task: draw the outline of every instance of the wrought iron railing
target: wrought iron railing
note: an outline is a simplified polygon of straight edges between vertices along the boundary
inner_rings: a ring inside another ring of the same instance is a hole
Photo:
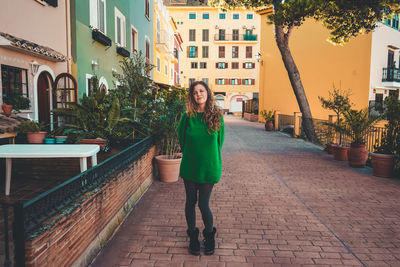
[[[382,81],[385,82],[400,82],[400,69],[392,67],[393,68],[383,68],[383,72]]]
[[[238,35],[232,34],[215,34],[214,36],[214,40],[217,41],[257,41],[257,34],[236,34]]]
[[[127,148],[121,152],[107,159],[95,166],[55,187],[24,203],[14,203],[0,202],[0,206],[4,211],[4,233],[8,233],[9,218],[13,218],[12,230],[14,238],[13,242],[10,242],[7,234],[4,235],[5,251],[5,263],[11,264],[9,248],[12,244],[14,247],[15,266],[24,266],[25,249],[24,244],[26,239],[33,233],[38,231],[39,227],[42,223],[63,210],[85,194],[101,187],[116,175],[125,169],[132,163],[137,160],[148,151],[153,144],[153,137],[147,137],[142,140]],[[12,216],[8,213],[9,207],[12,207]]]
[[[294,125],[294,116],[292,115],[279,114],[278,118],[279,122],[278,120],[279,129],[281,130],[290,126],[291,127],[295,126]]]
[[[386,133],[386,128],[380,127],[372,127],[367,131],[363,133],[363,138],[366,144],[366,147],[369,152],[374,152],[375,150],[375,146],[379,146],[381,143],[383,135]],[[349,128],[345,128],[347,129],[342,134],[342,144],[351,144],[352,141],[351,136],[351,131]],[[339,134],[337,134],[335,139],[335,143],[339,143]]]

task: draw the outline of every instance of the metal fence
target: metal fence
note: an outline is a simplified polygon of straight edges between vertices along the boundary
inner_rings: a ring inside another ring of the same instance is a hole
[[[281,130],[288,127],[294,127],[294,115],[291,115],[279,114],[278,119],[279,130]]]
[[[258,114],[259,110],[258,109],[258,100],[257,98],[253,98],[253,99],[246,100],[242,103],[244,103],[244,112],[248,113],[257,114]]]
[[[80,197],[89,192],[104,185],[112,178],[146,153],[153,144],[153,137],[146,137],[146,138],[102,162],[90,169],[68,180],[63,183],[25,203],[14,203],[0,202],[0,206],[2,207],[4,216],[3,220],[4,234],[4,261],[6,267],[11,265],[10,247],[13,247],[14,261],[14,266],[24,266],[25,262],[25,241],[29,236],[38,229],[41,224],[70,205]],[[12,226],[12,232],[13,240],[9,240],[10,224],[10,219],[13,221]],[[11,206],[11,213],[8,211]]]
[[[386,133],[386,129],[382,127],[373,127],[368,131],[364,132],[363,137],[364,135],[364,140],[366,144],[366,147],[369,152],[374,152],[375,150],[375,146],[379,146],[381,143],[383,135]],[[351,130],[347,127],[344,133],[342,133],[342,144],[349,144],[352,142],[351,135]],[[335,143],[339,143],[339,134],[336,134],[335,141]]]
[[[325,145],[329,140],[328,141],[331,132],[333,134],[332,132],[326,124],[326,123],[330,121],[326,120],[312,118],[313,121],[315,132],[317,136],[318,140],[321,145]],[[302,134],[302,117],[299,117],[299,120],[300,134]]]

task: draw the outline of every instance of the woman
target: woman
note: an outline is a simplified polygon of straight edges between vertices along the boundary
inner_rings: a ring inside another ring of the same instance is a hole
[[[186,195],[185,214],[188,227],[187,233],[190,238],[189,253],[196,255],[200,255],[200,244],[198,240],[199,230],[196,226],[196,220],[195,207],[197,200],[197,192],[199,192],[198,203],[205,228],[203,232],[205,251],[206,256],[214,253],[216,228],[213,225],[213,216],[209,206],[209,201],[214,184],[219,182],[221,175],[221,150],[224,139],[224,121],[220,110],[215,104],[212,93],[206,83],[198,81],[191,84],[186,104],[186,113],[183,114],[178,126],[179,140],[183,155],[180,170],[180,175],[184,180]]]

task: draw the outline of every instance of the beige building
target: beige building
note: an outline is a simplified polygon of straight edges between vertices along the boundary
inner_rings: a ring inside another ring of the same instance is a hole
[[[258,72],[259,64],[256,59],[259,52],[260,16],[251,10],[240,9],[224,13],[216,8],[205,6],[179,6],[170,4],[167,8],[170,14],[174,19],[183,41],[183,54],[180,62],[181,66],[181,76],[183,85],[188,88],[192,81],[204,80],[214,92],[218,105],[228,112],[242,112],[242,101],[258,96],[259,86]]]

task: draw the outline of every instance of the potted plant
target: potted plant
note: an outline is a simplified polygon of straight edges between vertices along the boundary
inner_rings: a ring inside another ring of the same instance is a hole
[[[366,148],[365,137],[368,131],[370,131],[374,123],[380,118],[377,116],[372,116],[367,108],[359,110],[349,109],[344,112],[343,115],[345,119],[343,126],[344,130],[348,129],[348,133],[352,140],[348,153],[348,157],[349,165],[353,167],[361,167],[365,166],[368,156],[368,152]]]
[[[388,121],[385,127],[385,131],[382,137],[380,144],[375,146],[375,151],[372,153],[370,153],[371,157],[371,161],[373,170],[373,175],[380,177],[386,177],[388,178],[392,176],[395,158],[396,155],[399,161],[400,147],[400,103],[394,96],[390,96],[385,99],[385,106],[384,116]]]
[[[10,89],[8,93],[9,94],[5,93],[3,95],[3,101],[2,108],[5,114],[10,115],[13,109],[17,111],[21,110],[22,109],[29,109],[30,105],[30,100],[27,98],[22,96],[19,90],[17,89]]]
[[[342,144],[342,128],[341,126],[343,122],[341,116],[346,110],[350,109],[351,105],[349,97],[350,95],[350,90],[345,90],[337,89],[333,84],[333,91],[329,91],[329,98],[324,98],[320,96],[318,97],[321,103],[323,108],[331,110],[335,113],[337,118],[334,123],[326,123],[326,125],[331,126],[339,135],[339,144],[332,144],[334,159],[338,160],[347,161],[347,155],[349,147]]]
[[[32,143],[36,144],[39,143],[43,143],[43,141],[47,133],[48,132],[42,131],[40,130],[44,128],[45,127],[37,122],[29,120],[21,122],[16,128],[15,127],[16,132],[26,134],[28,142],[28,143]]]
[[[179,171],[181,160],[181,156],[177,130],[178,124],[184,111],[185,105],[186,90],[184,88],[172,87],[169,89],[160,89],[156,98],[163,101],[158,101],[158,104],[154,114],[152,126],[153,133],[156,138],[158,147],[160,152],[158,156],[155,157],[160,175],[160,180],[164,182],[176,182],[179,177]]]
[[[262,110],[260,114],[265,121],[265,130],[268,131],[272,131],[274,128],[274,110],[268,110],[270,111],[264,110]]]

